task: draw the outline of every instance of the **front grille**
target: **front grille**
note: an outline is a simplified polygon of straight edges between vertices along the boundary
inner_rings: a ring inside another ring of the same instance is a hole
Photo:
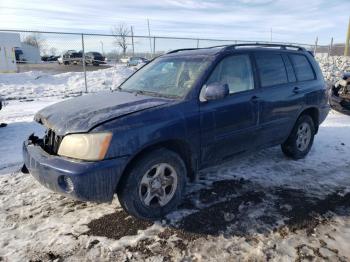
[[[50,129],[47,129],[46,133],[43,140],[43,147],[44,149],[47,153],[56,155],[58,151],[59,146],[62,140],[62,137],[57,135],[56,135],[54,131]]]

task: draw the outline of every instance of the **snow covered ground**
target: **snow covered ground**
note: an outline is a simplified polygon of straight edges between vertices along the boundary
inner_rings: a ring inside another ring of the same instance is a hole
[[[54,76],[48,75],[35,79],[36,72],[13,75],[0,75],[0,93],[10,99],[8,104],[0,113],[0,121],[10,124],[5,128],[0,128],[0,261],[138,261],[142,260],[155,261],[208,261],[244,260],[265,261],[317,260],[350,261],[350,117],[332,111],[321,127],[310,153],[304,160],[294,161],[285,158],[278,147],[236,157],[225,164],[202,171],[198,182],[190,186],[185,200],[181,207],[162,221],[152,223],[138,220],[128,216],[120,207],[116,198],[111,204],[84,203],[65,198],[42,187],[29,175],[19,172],[21,165],[21,143],[32,132],[43,132],[42,127],[32,122],[33,114],[45,106],[60,101],[73,93],[82,91],[83,85],[79,84],[82,76],[69,73]],[[97,71],[94,81],[96,90],[108,88],[104,83],[112,83],[111,76],[119,82],[130,73],[126,67]]]
[[[66,97],[78,95],[85,91],[84,74],[81,72],[71,72],[59,74],[52,74],[39,71],[28,71],[30,72],[6,74],[0,74],[0,95],[3,96],[8,100],[30,100],[39,98],[56,96],[61,97]],[[107,69],[103,69],[91,72],[87,72],[87,84],[89,92],[94,92],[102,90],[107,90],[120,83],[135,70],[124,65],[117,65]]]

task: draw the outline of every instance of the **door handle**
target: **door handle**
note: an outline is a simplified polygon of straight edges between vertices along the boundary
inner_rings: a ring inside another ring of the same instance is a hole
[[[259,97],[255,95],[251,97],[250,101],[254,103],[258,102],[259,98]]]
[[[293,93],[298,94],[300,90],[300,88],[298,87],[294,87],[293,92]]]

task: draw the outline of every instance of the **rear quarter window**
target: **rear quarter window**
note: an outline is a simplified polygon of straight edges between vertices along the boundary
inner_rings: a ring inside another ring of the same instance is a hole
[[[310,63],[307,58],[307,57],[303,55],[291,54],[289,56],[292,63],[293,64],[296,75],[298,81],[304,81],[313,80],[315,79],[315,75]]]
[[[261,85],[263,87],[273,86],[288,83],[287,73],[285,67],[282,57],[280,54],[255,54]]]

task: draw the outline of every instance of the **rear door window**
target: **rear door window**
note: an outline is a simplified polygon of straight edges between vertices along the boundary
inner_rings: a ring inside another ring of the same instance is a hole
[[[315,75],[313,70],[306,56],[302,55],[294,54],[290,54],[289,56],[292,62],[298,81],[304,81],[313,80],[315,79]]]
[[[281,55],[279,54],[256,54],[256,61],[259,73],[262,88],[263,87],[265,87],[278,85],[288,83],[288,81],[286,69]]]

